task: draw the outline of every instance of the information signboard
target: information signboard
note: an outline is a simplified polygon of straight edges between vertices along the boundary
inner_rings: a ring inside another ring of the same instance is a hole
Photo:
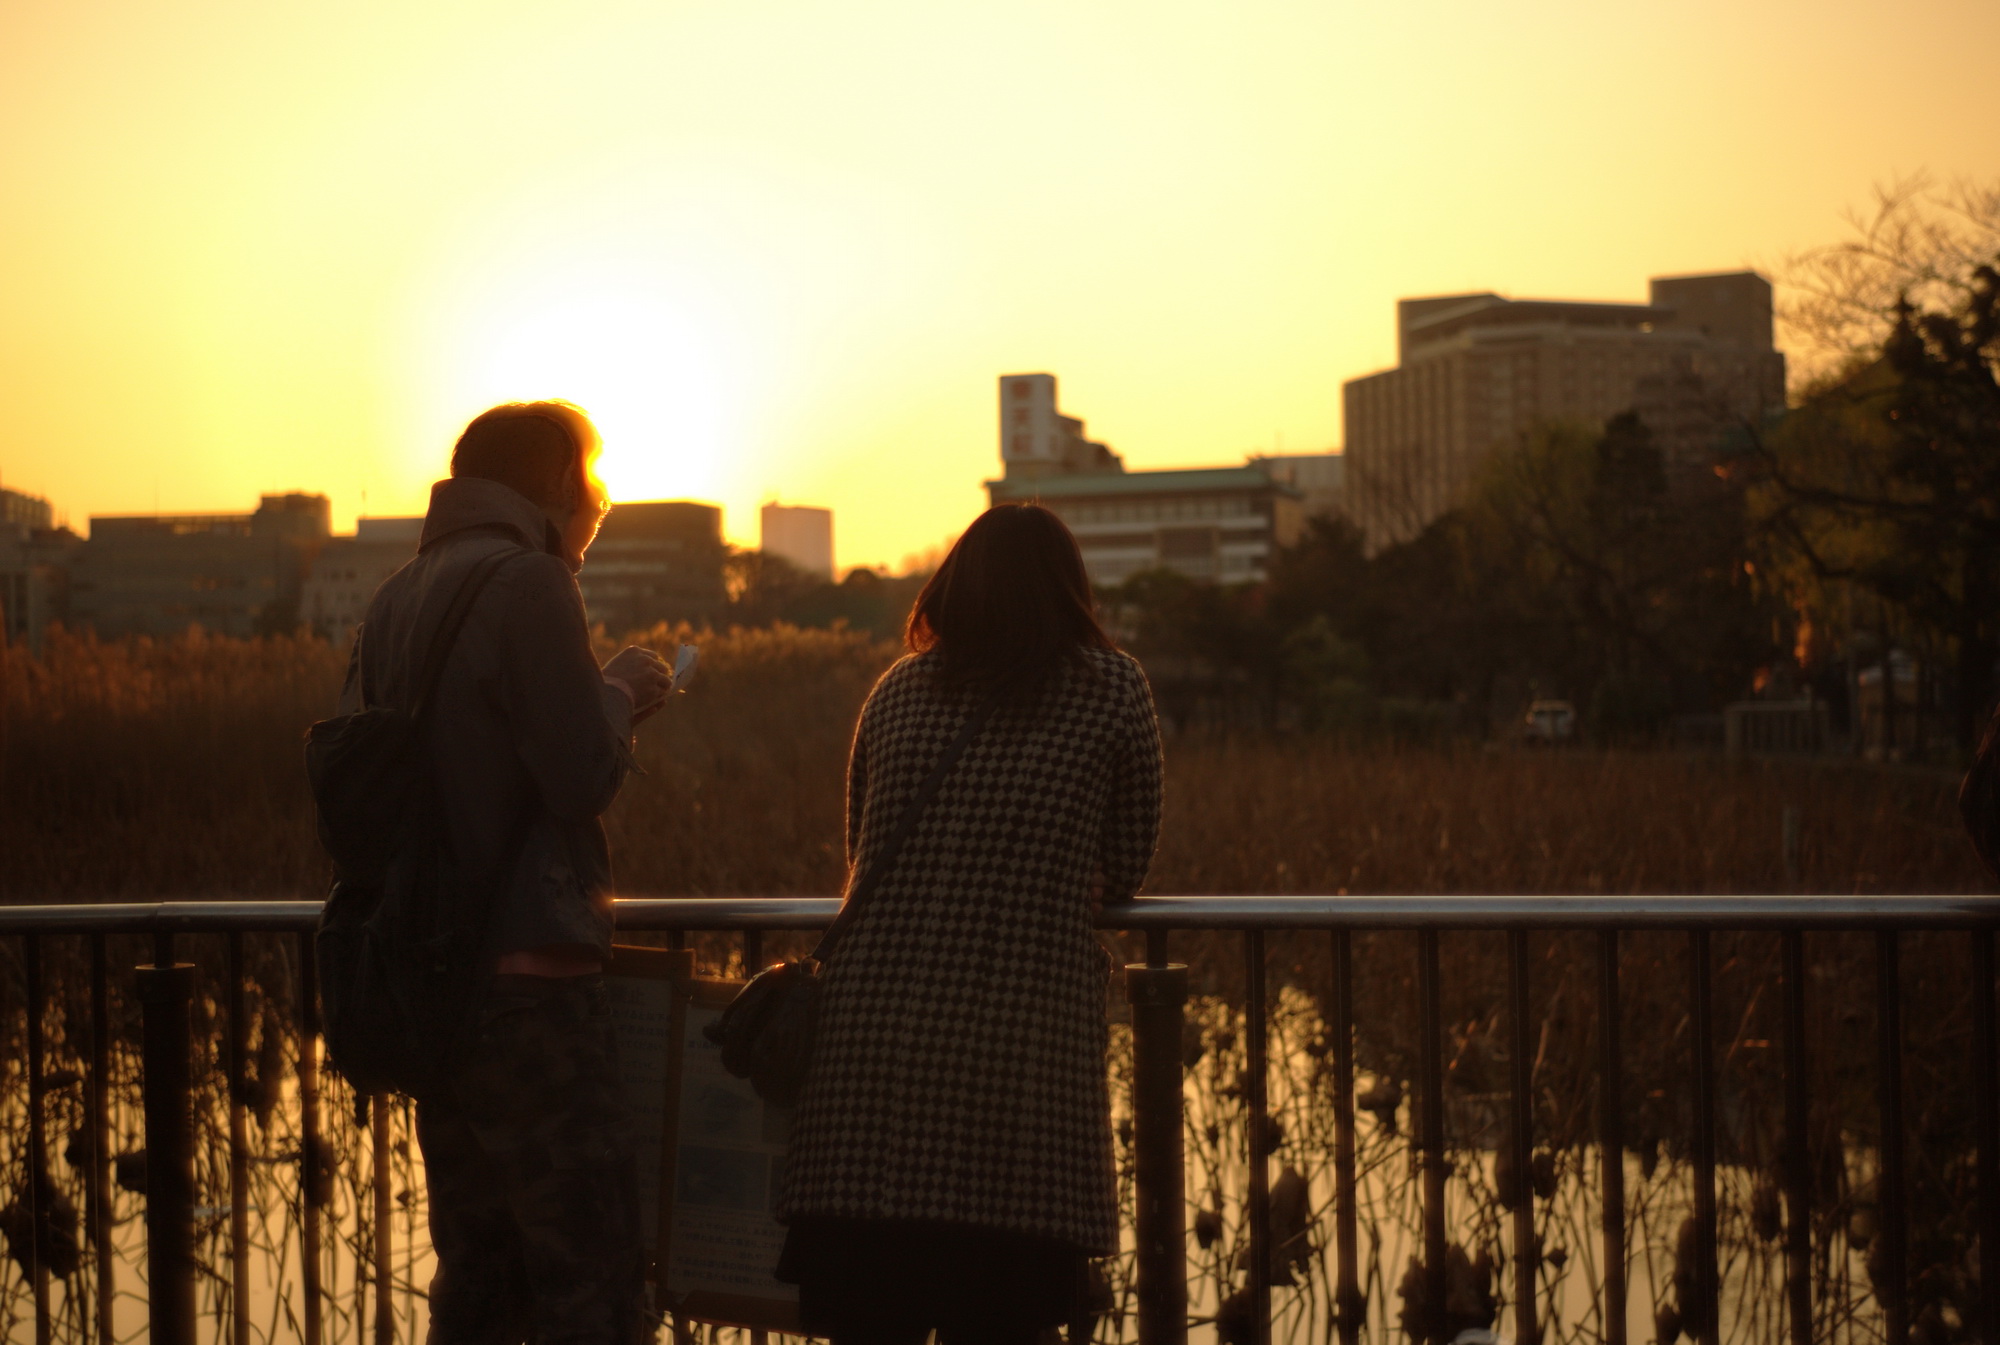
[[[749,1084],[722,1070],[719,1051],[702,1033],[742,987],[741,982],[693,978],[691,953],[620,947],[615,952],[609,978],[626,1094],[639,1134],[646,1244],[656,1303],[679,1316],[696,1320],[776,1330],[798,1330],[797,1289],[773,1278],[785,1231],[772,1214],[788,1136],[790,1111],[763,1103]]]

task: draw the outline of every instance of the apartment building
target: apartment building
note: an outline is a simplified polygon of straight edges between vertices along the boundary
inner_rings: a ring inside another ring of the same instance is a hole
[[[1459,294],[1398,302],[1398,367],[1348,381],[1343,388],[1345,456],[1344,511],[1359,525],[1371,550],[1409,539],[1465,498],[1489,453],[1539,424],[1566,420],[1599,426],[1621,412],[1637,409],[1655,431],[1672,467],[1698,466],[1719,433],[1731,424],[1753,423],[1784,405],[1785,357],[1773,347],[1772,286],[1754,271],[1653,278],[1646,304],[1505,298],[1493,293]]]

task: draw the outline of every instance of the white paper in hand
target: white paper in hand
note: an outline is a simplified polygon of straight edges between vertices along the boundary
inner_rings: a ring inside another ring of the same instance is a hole
[[[684,690],[693,677],[697,668],[699,653],[697,646],[690,644],[680,644],[674,660],[672,679],[669,688],[670,692]]]

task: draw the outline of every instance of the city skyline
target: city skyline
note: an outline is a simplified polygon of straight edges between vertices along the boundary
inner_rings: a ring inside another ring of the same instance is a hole
[[[1890,12],[1860,3],[1612,9],[1546,0],[1498,10],[1459,2],[1356,10],[1298,4],[927,7],[881,0],[843,9],[610,5],[581,18],[535,6],[364,5],[338,15],[270,12],[234,0],[166,13],[126,0],[79,8],[34,0],[0,12],[0,171],[16,188],[0,215],[0,388],[11,406],[0,483],[51,498],[68,517],[231,508],[268,491],[326,491],[337,521],[419,512],[458,426],[493,400],[572,397],[603,423],[614,495],[722,504],[731,541],[754,545],[758,504],[774,496],[816,500],[840,515],[838,566],[890,565],[935,546],[977,512],[992,460],[990,379],[1008,369],[1049,369],[1135,470],[1205,466],[1338,444],[1341,382],[1394,365],[1396,299],[1473,290],[1632,302],[1638,275],[1775,267],[1787,252],[1834,240],[1875,186],[1916,170],[1988,178],[2000,162],[2000,123],[1983,114],[1976,53],[2000,42],[2000,13],[1946,0]]]

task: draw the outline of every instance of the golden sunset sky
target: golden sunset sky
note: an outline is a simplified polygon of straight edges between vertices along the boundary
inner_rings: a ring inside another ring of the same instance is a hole
[[[258,491],[325,490],[344,529],[357,514],[418,513],[462,422],[496,399],[569,396],[600,419],[614,496],[719,501],[732,541],[756,543],[756,505],[770,498],[834,508],[841,564],[898,562],[961,528],[996,468],[994,385],[1001,372],[1053,371],[1065,406],[1138,468],[1236,462],[1248,451],[1324,449],[1338,443],[1340,382],[1392,362],[1395,298],[1460,290],[1638,300],[1649,274],[1774,265],[1788,251],[1839,237],[1842,213],[1898,174],[2000,175],[2000,5],[1990,0],[1680,0],[1676,3],[1455,0],[1063,0],[790,0],[292,4],[260,0],[0,0],[0,483],[48,495],[80,531],[90,513],[249,509]]]

